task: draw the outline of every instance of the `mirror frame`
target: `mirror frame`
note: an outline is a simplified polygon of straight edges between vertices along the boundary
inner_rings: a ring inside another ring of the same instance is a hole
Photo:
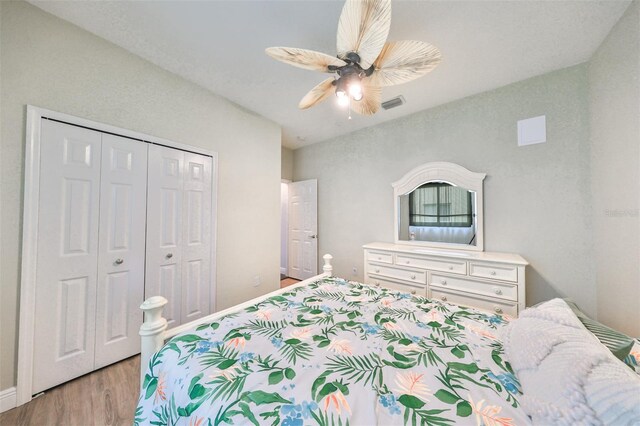
[[[483,224],[483,184],[486,174],[473,172],[457,164],[446,162],[430,162],[417,167],[406,173],[403,177],[392,184],[394,191],[394,238],[396,244],[401,244],[452,249],[480,251],[484,251]],[[408,194],[423,184],[436,181],[448,183],[475,192],[476,196],[476,245],[422,241],[399,240],[399,213],[399,197]]]

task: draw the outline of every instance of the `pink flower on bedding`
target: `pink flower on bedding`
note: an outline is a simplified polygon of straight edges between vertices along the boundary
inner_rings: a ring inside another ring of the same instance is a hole
[[[513,419],[506,417],[498,417],[502,409],[502,407],[495,405],[487,405],[483,407],[485,401],[484,399],[475,404],[470,395],[468,397],[473,413],[475,413],[477,425],[496,426],[513,426]]]
[[[202,418],[192,417],[189,422],[189,426],[201,426],[202,424],[205,419],[203,416]]]
[[[210,379],[214,379],[221,376],[225,378],[228,382],[229,381],[233,380],[238,373],[238,369],[236,368],[229,368],[231,369],[221,370],[214,370],[210,376],[209,377]]]
[[[497,338],[495,335],[486,330],[482,328],[469,323],[465,323],[467,324],[464,324],[465,328],[470,331],[479,336],[491,339],[492,340],[496,340]]]
[[[345,354],[352,355],[353,353],[350,343],[347,339],[335,339],[329,344],[328,349],[332,351],[337,354]]]
[[[261,309],[255,312],[256,317],[264,320],[268,321],[271,319],[272,311],[267,309]]]
[[[293,330],[290,334],[290,338],[295,338],[301,340],[306,340],[310,338],[312,334],[313,330],[312,329],[308,327],[303,327],[305,328],[297,328]]]
[[[165,375],[162,373],[160,373],[158,378],[156,390],[154,400],[154,404],[156,404],[158,400],[159,399],[163,401],[166,401],[166,394],[165,392],[166,388],[166,384]]]
[[[422,317],[422,322],[428,323],[431,322],[437,322],[441,323],[445,321],[441,313],[433,309],[426,314]]]
[[[418,374],[414,372],[405,372],[407,373],[398,372],[396,375],[396,387],[395,392],[415,396],[426,402],[428,401],[427,397],[431,396],[431,391],[423,381],[424,374]]]
[[[346,411],[351,415],[351,410],[349,405],[346,399],[340,390],[336,390],[336,391],[326,396],[324,400],[324,412],[328,411],[332,406],[336,410],[339,415],[342,409]]]
[[[393,304],[395,300],[396,299],[390,298],[386,298],[381,300],[380,299],[380,304],[386,307],[387,307]]]
[[[232,339],[230,339],[227,343],[226,341],[226,345],[230,347],[232,346],[237,349],[238,348],[244,348],[246,344],[246,339],[243,337],[237,337]]]
[[[401,328],[395,323],[390,321],[382,324],[385,329],[390,330],[398,330]]]

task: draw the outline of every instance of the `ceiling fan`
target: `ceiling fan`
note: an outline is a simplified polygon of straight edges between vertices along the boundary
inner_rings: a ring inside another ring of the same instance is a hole
[[[299,103],[299,108],[307,109],[323,101],[334,91],[340,104],[360,114],[367,115],[375,114],[380,108],[382,87],[405,83],[424,75],[436,67],[441,61],[440,51],[429,43],[418,41],[403,41],[387,42],[391,19],[391,0],[347,0],[344,6],[339,20],[337,36],[337,56],[333,57],[323,53],[305,49],[282,47],[271,47],[266,49],[266,53],[275,59],[300,68],[338,74],[323,81],[306,94]]]

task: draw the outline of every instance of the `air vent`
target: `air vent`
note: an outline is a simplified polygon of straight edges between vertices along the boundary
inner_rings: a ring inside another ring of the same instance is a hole
[[[402,105],[406,102],[403,96],[401,95],[394,98],[384,102],[381,105],[383,109],[388,110]]]

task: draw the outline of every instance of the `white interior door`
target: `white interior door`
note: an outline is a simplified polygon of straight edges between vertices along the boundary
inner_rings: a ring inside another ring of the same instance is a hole
[[[96,369],[136,354],[140,351],[139,327],[142,323],[142,313],[139,307],[144,299],[145,239],[147,172],[147,154],[148,144],[108,134],[102,134],[102,162],[100,200],[100,223],[96,319],[96,342],[95,365]]]
[[[39,217],[37,241],[38,252],[36,272],[36,294],[34,344],[33,381],[32,392],[36,393],[94,370],[96,282],[97,263],[101,154],[101,133],[48,120],[41,120],[41,157],[39,191]]]
[[[318,248],[317,221],[317,179],[289,183],[289,227],[288,238],[289,260],[289,276],[301,280],[317,275],[317,252]]]
[[[211,234],[212,200],[211,184],[212,162],[211,157],[185,152],[184,157],[183,217],[182,274],[182,298],[181,317],[182,323],[192,321],[210,313],[211,262]]]
[[[182,220],[184,176],[184,152],[179,150],[152,144],[149,148],[148,166],[147,207],[147,241],[145,297],[160,295],[168,299],[168,303],[164,310],[164,317],[168,320],[169,328],[179,325],[181,321],[181,307],[182,293],[181,289],[182,271],[182,241],[183,225]]]

